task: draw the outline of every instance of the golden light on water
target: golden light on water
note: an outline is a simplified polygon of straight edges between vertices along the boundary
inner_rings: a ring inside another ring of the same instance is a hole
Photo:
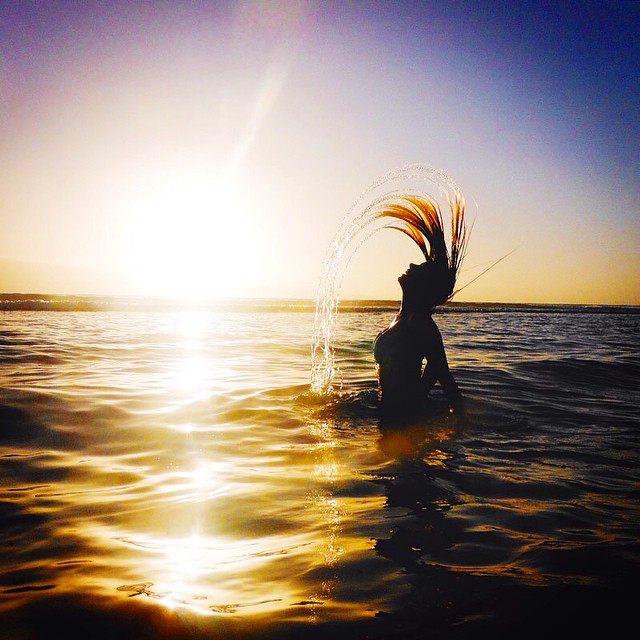
[[[105,598],[126,597],[167,610],[205,616],[220,616],[238,621],[291,619],[316,622],[338,616],[342,619],[372,617],[377,609],[368,601],[362,603],[340,589],[344,567],[371,553],[373,540],[352,527],[367,513],[380,510],[385,502],[382,495],[347,499],[336,494],[336,488],[354,480],[356,472],[342,453],[343,444],[330,421],[310,421],[299,435],[301,443],[233,456],[229,451],[247,446],[245,442],[201,429],[196,415],[191,421],[176,419],[155,437],[165,432],[165,448],[157,448],[162,440],[155,441],[155,454],[134,455],[128,464],[117,458],[88,458],[75,482],[78,490],[60,497],[68,509],[97,509],[112,501],[113,522],[95,522],[88,515],[74,535],[83,538],[86,549],[102,549],[101,559],[91,562],[92,587]],[[201,329],[193,317],[184,317],[183,335],[191,341]],[[87,576],[78,573],[74,578],[68,575],[65,589],[81,589]],[[173,391],[179,397],[188,390],[193,399],[199,392],[198,385],[176,384]],[[105,487],[88,491],[87,485],[99,470]],[[151,412],[146,418],[162,417],[163,423],[172,420],[173,413]],[[118,474],[112,479],[126,484],[110,484],[103,478],[118,466]],[[175,400],[168,393],[164,402],[171,406]]]
[[[188,391],[199,391],[206,393],[205,381],[208,364],[202,356],[194,355],[189,355],[188,357],[178,362],[177,366],[174,372],[176,389]]]
[[[133,595],[145,595],[158,604],[171,608],[184,607],[204,615],[219,614],[234,614],[239,608],[245,615],[262,614],[266,611],[282,609],[283,603],[296,597],[295,591],[288,591],[284,582],[276,583],[268,578],[270,561],[281,551],[273,548],[273,541],[269,539],[243,539],[240,535],[233,538],[193,533],[182,537],[154,537],[142,534],[121,538],[121,542],[136,553],[133,559],[140,569],[145,567],[156,580],[118,586],[119,591],[128,591]]]

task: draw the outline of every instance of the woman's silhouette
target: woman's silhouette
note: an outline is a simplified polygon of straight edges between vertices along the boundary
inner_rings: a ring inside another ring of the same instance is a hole
[[[391,217],[403,222],[402,226],[391,226],[409,235],[417,244],[425,257],[425,262],[419,265],[411,264],[405,273],[397,279],[403,292],[400,310],[388,328],[379,334],[374,343],[374,354],[377,362],[380,406],[384,417],[394,419],[404,419],[416,416],[424,406],[427,394],[438,381],[453,410],[460,411],[463,407],[462,395],[449,369],[441,334],[432,317],[435,308],[452,297],[459,268],[465,253],[467,237],[464,215],[464,203],[459,195],[449,200],[451,215],[451,238],[447,247],[442,216],[438,205],[428,197],[410,195],[397,198],[380,209],[379,217]]]

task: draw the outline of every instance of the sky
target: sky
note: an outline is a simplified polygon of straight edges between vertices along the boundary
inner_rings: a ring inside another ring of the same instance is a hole
[[[353,204],[372,182],[401,166],[420,163],[448,173],[463,192],[472,229],[469,250],[458,281],[460,301],[640,304],[640,2],[589,1],[481,2],[440,0],[431,2],[191,1],[124,2],[4,0],[0,3],[0,291],[29,293],[314,298],[329,246]],[[420,251],[404,235],[385,229],[363,239],[345,269],[340,291],[341,298],[399,299],[397,279],[410,262],[420,262]],[[475,281],[476,276],[508,253],[507,257]]]

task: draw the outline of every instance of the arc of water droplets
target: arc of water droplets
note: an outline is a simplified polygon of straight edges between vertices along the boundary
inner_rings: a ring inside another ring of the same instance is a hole
[[[425,164],[411,164],[392,170],[375,180],[356,200],[346,214],[324,257],[316,301],[315,315],[312,345],[311,392],[318,394],[331,393],[337,372],[335,361],[334,340],[336,320],[339,301],[338,295],[342,279],[337,279],[346,250],[356,236],[368,226],[377,221],[376,215],[382,203],[410,190],[391,190],[375,198],[374,192],[388,183],[400,180],[416,180],[430,183],[437,188],[441,196],[451,192],[460,195],[460,190],[450,176],[443,171]],[[344,265],[342,276],[355,252],[361,245],[385,224],[379,223],[358,245]],[[372,200],[366,205],[367,198]]]

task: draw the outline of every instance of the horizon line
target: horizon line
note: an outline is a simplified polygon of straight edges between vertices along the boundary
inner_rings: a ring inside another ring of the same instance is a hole
[[[175,295],[145,294],[105,294],[83,293],[65,293],[17,292],[0,292],[0,303],[36,302],[40,300],[58,301],[83,300],[124,300],[146,302],[169,303],[185,307],[194,307],[210,304],[235,304],[280,302],[285,303],[304,303],[312,305],[317,304],[317,297],[265,296],[253,296],[183,297]],[[608,307],[640,307],[639,303],[577,302],[511,301],[491,301],[451,300],[444,303],[440,307],[461,305],[470,306],[525,306]],[[345,297],[339,299],[339,305],[400,305],[400,298],[368,298]]]

